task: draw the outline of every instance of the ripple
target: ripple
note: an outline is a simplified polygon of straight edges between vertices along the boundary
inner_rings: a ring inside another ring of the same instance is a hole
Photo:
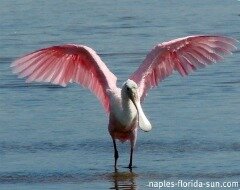
[[[15,61],[16,57],[0,57],[0,63],[3,64],[7,63],[10,64],[14,59]],[[9,64],[9,66],[10,66],[10,65]]]
[[[85,182],[84,175],[85,174],[69,173],[63,173],[59,172],[49,173],[37,173],[19,172],[13,172],[9,173],[0,173],[0,183],[6,183],[10,184],[21,183],[54,183],[63,182],[61,183],[68,182],[82,182],[83,180],[83,178]]]
[[[99,56],[106,57],[119,56],[119,57],[127,55],[125,56],[131,56],[140,55],[141,56],[146,55],[146,52],[111,52],[107,53],[100,53]]]
[[[101,151],[107,151],[112,146],[109,142],[93,140],[94,141],[88,142],[90,141],[70,142],[44,142],[23,143],[19,142],[0,142],[0,152],[5,153],[11,152],[24,153],[47,152],[53,152],[76,151],[85,151],[89,152],[90,151],[95,152],[96,150]],[[230,142],[232,143],[221,142],[203,141],[196,142],[185,140],[179,140],[181,141],[169,142],[156,141],[146,142],[142,141],[137,144],[138,151],[142,151],[152,153],[156,152],[167,153],[182,153],[203,152],[217,152],[221,151],[228,152],[240,152],[240,142]]]
[[[149,150],[150,152],[159,151],[169,153],[179,153],[183,152],[187,153],[198,152],[214,152],[225,151],[229,152],[234,151],[240,151],[240,143],[238,142],[231,142],[231,143],[211,141],[198,141],[182,140],[178,140],[180,141],[170,142],[162,142],[156,141],[158,142],[144,142],[140,145],[141,147],[140,148],[144,150]]]
[[[182,179],[217,179],[236,178],[240,177],[240,172],[226,172],[204,173],[205,172],[199,173],[164,173],[158,172],[160,173],[154,172],[135,172],[128,171],[124,172],[99,172],[95,173],[85,172],[29,172],[4,172],[0,173],[0,184],[18,184],[22,183],[27,184],[59,183],[83,183],[101,181],[99,182],[106,181],[110,182],[114,185],[109,189],[116,189],[116,187],[123,189],[129,187],[133,188],[137,187],[136,180],[138,179],[149,180],[153,180],[155,179],[160,180],[173,178]]]
[[[57,89],[55,88],[59,89],[57,88],[63,89],[61,88],[65,88],[67,87],[63,87],[59,85],[58,85],[43,83],[34,83],[30,84],[26,83],[9,83],[7,84],[0,84],[0,88],[11,89],[26,88],[44,88]]]
[[[220,82],[216,82],[216,84],[240,84],[240,80],[236,80],[234,81],[226,81]]]

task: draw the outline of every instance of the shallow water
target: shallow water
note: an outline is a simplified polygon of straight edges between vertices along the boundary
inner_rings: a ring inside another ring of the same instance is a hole
[[[240,177],[240,127],[240,79],[239,50],[220,63],[199,71],[186,78],[182,78],[177,74],[166,79],[158,88],[153,90],[146,99],[143,106],[146,114],[154,127],[152,131],[148,133],[139,132],[136,150],[134,154],[134,167],[132,172],[125,168],[128,164],[129,154],[129,143],[119,144],[119,169],[116,173],[113,168],[113,152],[112,143],[107,131],[107,118],[101,106],[93,95],[89,91],[74,84],[64,88],[47,84],[25,84],[23,79],[19,79],[10,72],[9,65],[14,59],[28,52],[54,44],[67,43],[85,44],[95,49],[113,72],[118,76],[120,86],[138,66],[148,51],[158,43],[182,36],[197,34],[221,34],[240,39],[239,26],[240,2],[231,0],[227,1],[208,0],[200,1],[103,1],[92,0],[87,2],[71,1],[33,1],[29,0],[17,1],[2,0],[0,8],[0,156],[0,189],[152,189],[147,187],[149,181],[172,181],[185,180],[220,181],[239,181]],[[176,187],[170,189],[182,189]]]

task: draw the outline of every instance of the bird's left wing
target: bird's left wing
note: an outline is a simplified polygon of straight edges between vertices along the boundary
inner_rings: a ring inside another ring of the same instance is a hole
[[[147,55],[145,59],[138,69],[129,77],[138,84],[139,88],[139,93],[142,102],[149,89],[153,87],[157,86],[160,81],[172,74],[174,70],[178,71],[182,76],[186,76],[193,71],[199,68],[202,68],[209,64],[222,60],[224,55],[232,54],[230,53],[236,49],[237,40],[228,37],[218,36],[206,36],[200,35],[196,36],[190,36],[183,38],[181,38],[159,44],[151,51]]]
[[[107,67],[94,50],[86,46],[81,45],[69,44],[62,45],[54,46],[38,50],[25,56],[13,62],[11,66],[13,70],[13,72],[18,74],[20,78],[26,77],[28,82],[34,81],[41,82],[49,82],[63,86],[65,86],[70,82],[75,82],[89,89],[95,94],[102,104],[107,112],[109,112],[109,104],[110,98],[108,94],[108,90],[112,90],[116,88],[116,82],[117,78]]]

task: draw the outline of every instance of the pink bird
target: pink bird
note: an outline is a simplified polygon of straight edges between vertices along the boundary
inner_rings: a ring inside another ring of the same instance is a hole
[[[131,145],[129,168],[132,168],[133,151],[136,143],[138,127],[144,131],[149,131],[153,128],[143,111],[141,105],[148,91],[175,71],[178,71],[183,77],[197,69],[216,62],[223,59],[223,56],[231,53],[236,47],[237,40],[228,37],[218,36],[211,36],[197,35],[177,39],[157,45],[149,52],[141,65],[120,88],[116,86],[117,77],[111,72],[93,49],[83,45],[67,44],[54,46],[38,50],[32,53],[26,55],[12,63],[13,72],[18,74],[20,78],[27,77],[26,83],[34,81],[41,82],[48,82],[64,86],[71,82],[75,82],[89,89],[95,94],[102,104],[105,110],[109,115],[109,119],[108,130],[112,139],[114,148],[115,170],[117,166],[118,153],[116,143],[117,139],[124,142],[129,140]]]

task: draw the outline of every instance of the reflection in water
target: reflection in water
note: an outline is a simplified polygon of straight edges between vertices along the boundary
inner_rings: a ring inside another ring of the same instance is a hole
[[[125,172],[120,172],[116,171],[110,175],[110,180],[113,184],[113,187],[110,187],[110,189],[119,190],[133,190],[137,189],[136,181],[135,181],[137,176],[138,176],[137,174],[131,171]]]

